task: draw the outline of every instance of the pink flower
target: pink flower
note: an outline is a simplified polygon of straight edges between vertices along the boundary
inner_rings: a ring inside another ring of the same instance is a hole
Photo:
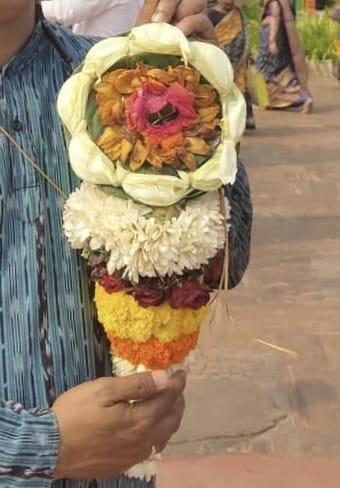
[[[195,281],[190,281],[188,280],[183,283],[181,287],[175,287],[171,288],[169,295],[169,303],[172,308],[190,308],[196,310],[207,304],[209,302],[211,289],[207,286],[199,283]]]
[[[148,80],[136,91],[130,96],[126,102],[126,114],[128,127],[148,137],[150,144],[156,145],[164,138],[177,133],[181,132],[183,128],[189,127],[198,120],[194,107],[195,95],[174,81],[170,86],[166,86],[154,80]]]

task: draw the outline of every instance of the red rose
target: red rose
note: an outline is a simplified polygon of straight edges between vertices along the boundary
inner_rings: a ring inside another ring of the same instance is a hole
[[[194,108],[195,95],[174,81],[170,86],[166,86],[159,82],[154,80],[148,80],[126,100],[126,111],[128,127],[150,137],[156,145],[164,138],[180,132],[185,128],[197,122],[197,115]],[[168,117],[161,123],[153,122],[149,120],[150,116],[155,116],[168,108],[173,115]]]
[[[102,277],[100,281],[100,285],[104,288],[107,293],[112,293],[121,291],[124,288],[119,278],[110,275],[106,275]]]
[[[161,288],[137,287],[128,292],[135,298],[135,299],[141,307],[157,306],[164,302],[166,297],[165,291]]]
[[[169,295],[169,303],[172,308],[190,308],[196,310],[200,308],[208,303],[210,299],[210,293],[211,289],[207,286],[194,281],[190,281],[188,280],[183,283],[181,287],[175,287],[171,288]]]
[[[205,270],[204,277],[204,283],[213,288],[218,288],[221,278],[223,272],[224,258],[224,252],[219,252],[215,257],[210,260]]]

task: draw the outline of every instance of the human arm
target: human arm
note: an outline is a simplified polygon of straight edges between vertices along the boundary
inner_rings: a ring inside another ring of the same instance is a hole
[[[271,55],[276,56],[278,53],[277,36],[280,24],[280,20],[281,12],[279,3],[275,0],[273,0],[269,5],[269,9],[268,13],[262,22],[263,25],[268,25],[270,30],[269,31],[268,46],[268,50]]]
[[[100,14],[112,6],[117,2],[113,0],[43,0],[41,4],[45,17],[49,20],[66,26],[70,26],[87,20]]]
[[[22,486],[37,486],[37,480],[40,480],[41,486],[49,486],[57,460],[59,445],[59,438],[57,421],[55,415],[48,410],[39,409],[25,410],[22,405],[14,402],[0,402],[0,486],[7,486],[7,479],[13,477],[22,482]]]

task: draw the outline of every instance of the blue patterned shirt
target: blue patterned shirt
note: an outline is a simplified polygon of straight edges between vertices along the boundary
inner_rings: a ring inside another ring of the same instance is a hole
[[[79,482],[67,481],[52,482],[52,475],[58,452],[58,430],[55,417],[48,409],[56,397],[66,390],[85,381],[110,372],[106,342],[100,329],[93,320],[90,290],[85,269],[76,252],[71,251],[63,235],[62,224],[63,199],[23,158],[15,147],[0,133],[0,360],[0,485],[5,487],[68,488],[149,488],[151,484],[123,478],[104,482],[90,481]],[[68,195],[78,184],[69,167],[61,126],[56,111],[56,96],[65,78],[65,67],[60,54],[47,38],[39,24],[25,46],[0,72],[0,123],[12,136],[21,147],[62,190]],[[62,28],[55,28],[55,32],[76,65],[80,63],[93,41],[79,37]]]

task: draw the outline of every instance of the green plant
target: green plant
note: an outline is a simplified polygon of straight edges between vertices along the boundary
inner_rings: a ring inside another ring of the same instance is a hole
[[[331,60],[336,58],[335,47],[336,27],[335,23],[331,20],[326,11],[315,15],[308,14],[307,12],[301,11],[297,17],[297,27],[300,39],[307,58],[310,61]]]
[[[262,8],[259,2],[252,0],[244,4],[242,8],[244,13],[247,20],[247,26],[249,43],[252,56],[256,56],[258,49],[260,32],[261,26]]]
[[[329,16],[327,11],[313,14],[302,10],[297,13],[296,25],[305,54],[308,61],[332,60],[336,58],[335,45],[336,32],[337,28],[335,23]],[[255,0],[251,0],[243,5],[243,10],[247,19],[247,23],[249,42],[251,50],[252,56],[256,56],[258,51],[261,26],[261,18],[262,10],[260,4]]]

